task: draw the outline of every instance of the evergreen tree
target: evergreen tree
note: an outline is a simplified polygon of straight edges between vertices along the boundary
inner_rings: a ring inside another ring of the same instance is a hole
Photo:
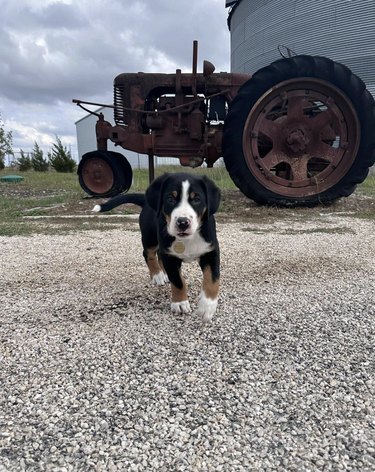
[[[56,135],[56,141],[53,145],[52,151],[49,154],[49,161],[51,166],[58,172],[72,172],[75,170],[76,164],[75,160],[72,158],[71,154],[66,147],[62,143],[60,138]]]
[[[26,154],[21,148],[20,153],[20,157],[16,160],[16,164],[21,172],[30,170],[32,167],[32,163],[29,154]]]
[[[34,170],[40,172],[44,172],[48,170],[49,168],[49,161],[44,158],[43,151],[39,146],[37,142],[35,142],[34,145],[31,155],[31,160],[32,166]]]

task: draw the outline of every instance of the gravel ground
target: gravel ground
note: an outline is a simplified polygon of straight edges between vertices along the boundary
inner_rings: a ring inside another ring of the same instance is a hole
[[[0,471],[281,471],[375,471],[374,358],[375,270],[374,222],[324,214],[308,221],[270,221],[266,223],[222,223],[217,226],[222,255],[222,289],[218,312],[211,325],[203,327],[195,316],[176,317],[169,313],[169,288],[151,287],[141,253],[140,236],[135,221],[128,220],[121,230],[79,232],[66,236],[0,237]],[[197,264],[184,265],[193,307],[199,294],[201,277]]]

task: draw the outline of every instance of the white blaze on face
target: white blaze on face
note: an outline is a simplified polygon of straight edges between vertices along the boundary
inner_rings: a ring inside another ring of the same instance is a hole
[[[169,234],[173,236],[177,237],[180,231],[177,226],[177,218],[187,218],[190,223],[189,227],[184,238],[189,237],[188,235],[193,235],[199,227],[198,217],[195,211],[189,203],[189,192],[190,184],[188,180],[182,182],[182,186],[181,199],[179,204],[174,209],[171,214],[171,218],[167,229]]]

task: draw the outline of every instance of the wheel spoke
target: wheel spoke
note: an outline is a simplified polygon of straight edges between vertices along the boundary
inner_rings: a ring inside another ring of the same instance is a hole
[[[307,177],[307,170],[308,158],[304,156],[294,159],[290,159],[289,162],[291,166],[293,176],[293,180],[296,181],[305,180]]]
[[[333,141],[335,140],[337,136],[336,133],[330,125],[326,125],[325,127],[320,130],[320,139],[323,141],[327,140],[328,141]]]
[[[261,123],[259,131],[262,135],[263,134],[269,138],[273,141],[278,137],[280,132],[280,128],[279,124],[275,121],[267,119],[263,119]]]
[[[304,109],[306,102],[305,98],[301,95],[297,95],[292,92],[288,94],[288,106],[287,113],[288,119],[292,119],[294,120],[298,118],[301,118],[304,114]]]
[[[331,124],[333,117],[331,110],[327,109],[327,110],[320,113],[313,118],[312,119],[312,127],[313,127],[317,130],[321,130],[321,129],[326,127],[326,126]]]
[[[337,161],[341,158],[343,150],[339,147],[340,148],[334,148],[328,144],[324,143],[325,142],[321,142],[316,146],[314,150],[314,156],[312,157],[318,157],[323,159],[332,163],[333,162]]]
[[[262,165],[262,167],[268,170],[270,170],[277,165],[282,162],[284,162],[288,161],[288,160],[284,154],[275,150],[271,150],[261,161]]]

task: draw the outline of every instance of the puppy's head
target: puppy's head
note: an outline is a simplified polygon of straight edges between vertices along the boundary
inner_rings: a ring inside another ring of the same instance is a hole
[[[166,174],[154,181],[150,186],[146,193],[146,198],[148,203],[158,214],[163,213],[167,222],[167,230],[170,235],[180,239],[192,237],[200,227],[204,219],[212,215],[217,211],[220,201],[220,190],[211,180],[206,177],[195,176],[190,174],[179,173],[177,174]]]

